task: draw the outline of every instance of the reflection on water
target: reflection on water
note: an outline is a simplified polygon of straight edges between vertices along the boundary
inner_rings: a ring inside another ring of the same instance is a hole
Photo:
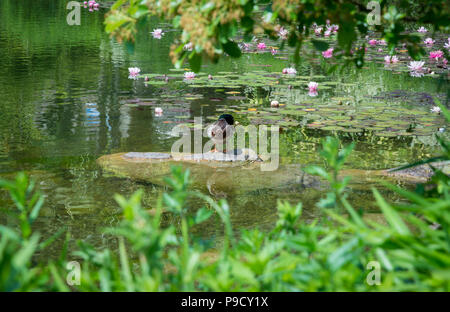
[[[117,224],[119,211],[113,199],[114,192],[128,195],[140,188],[146,189],[144,204],[151,208],[162,188],[111,176],[101,172],[95,162],[100,155],[124,151],[168,151],[176,138],[169,134],[174,125],[193,121],[194,116],[202,116],[205,123],[224,111],[234,112],[241,122],[249,121],[238,113],[251,105],[269,105],[271,99],[276,98],[281,102],[299,103],[310,101],[306,92],[298,88],[286,95],[273,87],[250,85],[236,89],[240,94],[228,94],[225,89],[194,87],[171,79],[166,85],[148,85],[128,79],[128,67],[139,66],[144,73],[169,73],[172,66],[168,56],[169,46],[176,33],[168,31],[162,40],[153,40],[149,34],[153,25],[140,31],[134,52],[110,39],[103,31],[103,11],[91,13],[82,10],[81,26],[67,26],[65,1],[27,1],[1,0],[0,8],[0,177],[12,178],[17,171],[24,170],[37,180],[39,189],[46,195],[46,203],[36,227],[47,236],[66,225],[76,239],[82,239],[98,246],[107,245],[109,238],[100,234],[100,228]],[[346,73],[320,79],[336,82],[333,86],[319,94],[318,101],[333,97],[351,97],[352,103],[360,103],[394,90],[413,90],[435,95],[438,87],[434,79],[423,79],[419,82],[410,77],[377,70],[377,65],[372,65],[364,72],[350,70]],[[433,136],[386,138],[347,134],[342,140],[358,142],[348,167],[373,169],[390,167],[433,154],[437,145]],[[271,228],[276,217],[276,199],[284,199],[293,202],[303,201],[306,218],[317,213],[313,203],[324,193],[316,188],[293,188],[283,190],[263,190],[229,198],[232,221],[235,228],[256,226]],[[280,149],[284,161],[305,164],[317,162],[317,151],[321,137],[330,133],[320,130],[295,127],[280,135]],[[206,65],[203,70],[214,75],[227,71],[242,73],[260,70],[278,72],[289,64],[285,54],[280,53],[275,57],[269,53],[262,55],[245,55],[237,61],[223,60],[217,65]],[[352,196],[354,201],[370,208],[371,197],[366,187],[356,185]],[[324,74],[315,62],[301,64],[299,74],[310,76]],[[210,220],[199,232],[208,237],[220,233],[222,228],[216,220]],[[0,203],[10,205],[5,192],[0,194]],[[155,116],[154,107],[163,107],[164,116]],[[389,105],[403,105],[392,98],[388,98]],[[7,216],[1,216],[1,223],[12,222]]]

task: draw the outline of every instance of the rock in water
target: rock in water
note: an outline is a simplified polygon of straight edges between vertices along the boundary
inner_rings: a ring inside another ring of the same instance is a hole
[[[102,156],[96,161],[104,170],[118,176],[165,186],[164,178],[170,175],[172,165],[181,165],[186,169],[190,169],[191,187],[198,189],[207,190],[212,193],[240,193],[267,188],[280,188],[293,185],[306,186],[313,185],[318,188],[320,184],[318,179],[304,173],[299,165],[288,165],[280,166],[276,171],[261,171],[262,161],[257,161],[257,156],[247,153],[228,154],[218,153],[192,154],[182,154],[181,159],[177,160],[167,153],[121,153]]]
[[[97,162],[104,170],[117,176],[159,185],[166,185],[164,178],[170,176],[171,166],[180,165],[190,170],[191,186],[196,189],[207,190],[212,194],[236,194],[265,189],[277,189],[295,186],[302,188],[312,187],[317,188],[324,188],[328,184],[314,176],[309,175],[304,172],[299,164],[280,165],[275,171],[262,171],[261,166],[264,162],[254,153],[247,150],[242,150],[237,152],[229,153],[180,154],[176,160],[170,153],[139,153],[135,152],[106,155],[99,158]],[[351,176],[355,183],[367,181],[359,185],[350,185],[351,188],[363,188],[369,186],[371,178],[382,177],[412,183],[426,182],[431,176],[433,172],[427,164],[401,170],[392,169],[384,170],[370,170],[348,169],[341,171],[341,176]],[[450,161],[433,163],[432,165],[447,174],[450,173]]]

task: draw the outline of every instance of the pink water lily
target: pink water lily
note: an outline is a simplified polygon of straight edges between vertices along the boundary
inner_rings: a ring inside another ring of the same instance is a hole
[[[424,41],[425,45],[428,47],[432,47],[435,42],[436,41],[431,38],[426,38]]]
[[[139,74],[141,70],[139,69],[141,68],[135,67],[130,67],[132,68],[128,68],[129,72],[129,79],[137,79],[137,77]]]
[[[411,72],[410,73],[411,76],[416,77],[421,77],[424,75],[423,70],[424,70],[423,65],[424,67],[425,62],[421,61],[411,61],[408,66]]]
[[[332,48],[331,48],[327,49],[328,50],[322,52],[323,57],[326,58],[331,58],[333,55],[333,51],[334,49]]]
[[[318,95],[318,83],[316,82],[309,82],[308,87],[309,91],[308,95],[314,97]]]
[[[370,41],[369,39],[369,43],[368,41],[369,45],[374,46],[377,44],[377,40],[373,39],[371,39]]]
[[[326,30],[324,33],[325,38],[326,37],[329,37],[331,35],[331,31],[330,30]]]
[[[444,45],[444,49],[445,48],[450,51],[450,38],[448,38],[448,43],[447,41]]]
[[[383,39],[382,39],[378,41],[378,44],[384,46],[388,45],[387,44],[387,42]]]
[[[263,42],[259,43],[258,42],[257,49],[260,50],[265,50],[266,48],[266,44]]]
[[[386,55],[388,56],[385,56],[384,60],[386,64],[394,64],[399,62],[399,60],[396,55],[392,56]]]
[[[279,52],[278,51],[277,49],[273,49],[272,47],[271,52],[272,53],[270,54],[275,55]]]
[[[429,31],[424,27],[422,26],[416,31],[420,33],[425,33]]]
[[[161,39],[163,35],[164,35],[163,30],[158,28],[159,29],[154,29],[151,33],[153,37],[153,38],[157,39]]]
[[[188,80],[194,79],[196,76],[197,75],[193,72],[185,72],[184,74],[184,78]]]
[[[322,27],[318,27],[314,29],[315,34],[318,36],[322,33],[323,28]]]
[[[431,51],[429,57],[431,59],[435,59],[437,62],[439,59],[439,58],[443,57],[444,53],[440,50],[436,50],[438,51]]]

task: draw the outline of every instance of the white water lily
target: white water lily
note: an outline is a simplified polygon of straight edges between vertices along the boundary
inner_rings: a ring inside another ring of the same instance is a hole
[[[137,77],[139,74],[141,70],[139,69],[141,68],[135,67],[130,67],[132,68],[128,68],[129,72],[129,79],[137,79]]]
[[[423,67],[425,63],[424,61],[411,61],[408,66],[408,68],[412,71],[419,71],[423,70]]]
[[[196,76],[197,75],[193,72],[187,72],[185,73],[184,74],[184,78],[190,80],[190,79],[194,79]]]
[[[435,113],[439,113],[441,112],[441,108],[438,106],[434,106],[431,108],[431,112]]]
[[[153,37],[153,38],[160,39],[161,39],[164,34],[162,30],[163,29],[154,29],[152,33],[151,31],[151,33]]]

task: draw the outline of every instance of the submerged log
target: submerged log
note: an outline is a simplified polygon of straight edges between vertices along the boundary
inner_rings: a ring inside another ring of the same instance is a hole
[[[269,188],[272,189],[296,186],[319,188],[328,185],[317,177],[307,174],[302,170],[302,166],[298,164],[281,165],[274,171],[261,171],[261,166],[264,162],[256,156],[248,153],[238,155],[217,153],[193,154],[182,154],[181,159],[174,159],[169,153],[141,153],[132,152],[128,153],[120,153],[102,156],[96,162],[106,171],[112,173],[116,176],[147,182],[158,185],[166,185],[164,178],[170,175],[172,165],[181,165],[190,171],[192,187],[199,189],[207,189],[211,194],[230,193],[240,193]],[[358,180],[382,177],[414,183],[424,182],[431,177],[432,171],[427,164],[398,171],[390,170],[366,170],[350,169],[341,171],[341,175],[354,177]],[[432,164],[448,174],[450,170],[450,161]]]
[[[280,166],[276,171],[261,171],[261,165],[265,162],[253,157],[225,156],[221,153],[189,154],[184,154],[181,159],[176,160],[166,153],[119,153],[100,157],[97,162],[104,170],[118,176],[165,186],[164,178],[170,176],[171,166],[176,165],[181,165],[190,171],[191,186],[197,189],[207,189],[214,194],[222,192],[227,193],[239,193],[268,188],[281,188],[295,184],[319,187],[321,183],[318,179],[303,172],[300,165],[288,165]]]

